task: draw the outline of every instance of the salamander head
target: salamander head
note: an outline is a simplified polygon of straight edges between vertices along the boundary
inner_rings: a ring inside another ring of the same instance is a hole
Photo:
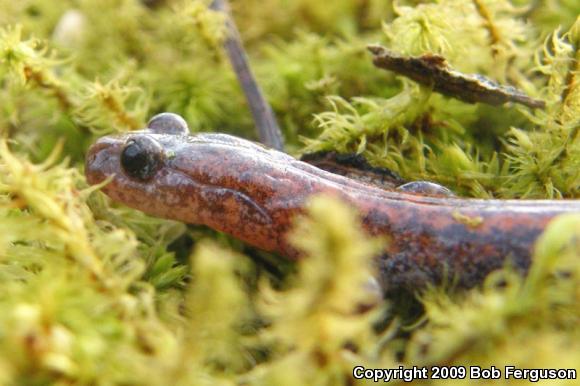
[[[86,159],[85,175],[89,184],[97,184],[110,179],[101,190],[114,200],[155,216],[174,219],[190,223],[206,224],[219,229],[225,220],[218,217],[232,216],[226,219],[232,227],[244,217],[258,223],[269,223],[268,215],[253,200],[252,194],[247,192],[248,180],[255,181],[254,173],[260,173],[260,164],[274,158],[289,156],[265,148],[246,140],[223,134],[204,134],[190,135],[187,125],[183,119],[175,114],[163,113],[152,118],[145,130],[103,137],[90,147]]]
[[[145,130],[103,137],[91,146],[87,154],[85,172],[89,184],[98,184],[111,177],[111,180],[101,189],[114,200],[151,214],[162,216],[166,216],[170,206],[176,204],[180,199],[179,194],[189,182],[185,176],[174,170],[171,163],[176,147],[189,132],[187,125],[181,117],[173,114],[163,113],[152,118],[148,124]]]

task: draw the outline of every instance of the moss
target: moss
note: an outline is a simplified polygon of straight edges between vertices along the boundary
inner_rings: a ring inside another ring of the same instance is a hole
[[[217,130],[255,139],[253,123],[236,80],[220,47],[224,18],[207,9],[207,1],[166,0],[151,8],[136,0],[27,0],[0,2],[0,284],[0,384],[160,385],[165,384],[351,384],[353,365],[382,368],[419,365],[498,365],[509,363],[521,367],[578,367],[580,279],[579,216],[565,216],[554,221],[537,243],[530,275],[523,279],[507,267],[490,275],[482,287],[460,293],[437,287],[416,295],[423,308],[416,310],[413,296],[379,301],[368,290],[372,256],[382,241],[364,236],[355,213],[329,198],[316,198],[295,225],[292,242],[309,257],[293,266],[279,261],[280,257],[250,250],[237,241],[211,231],[147,216],[116,204],[86,184],[82,173],[85,148],[100,135],[140,128],[153,113],[169,110],[184,115],[194,131]],[[579,198],[580,180],[579,4],[570,0],[529,1],[524,0],[356,1],[250,0],[231,4],[256,73],[281,121],[292,154],[325,149],[363,153],[374,165],[389,167],[409,179],[433,179],[466,196],[513,198]],[[441,54],[459,71],[482,74],[548,102],[545,111],[522,107],[473,105],[439,95],[402,77],[374,68],[364,46],[377,41],[402,54],[418,55],[429,51]]]

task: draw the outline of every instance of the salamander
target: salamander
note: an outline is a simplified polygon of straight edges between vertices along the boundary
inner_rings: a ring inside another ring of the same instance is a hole
[[[102,137],[91,146],[86,157],[86,178],[91,185],[111,179],[101,190],[114,200],[151,215],[194,224],[202,224],[231,235],[263,250],[276,252],[290,258],[296,258],[300,255],[287,241],[286,236],[291,229],[295,217],[304,211],[305,204],[310,197],[321,194],[337,197],[358,211],[364,228],[369,235],[387,237],[384,254],[376,260],[381,273],[381,284],[385,290],[402,289],[415,290],[429,283],[437,283],[453,278],[458,286],[471,287],[481,282],[488,273],[503,266],[508,258],[516,269],[525,272],[530,264],[534,243],[550,221],[557,215],[580,211],[580,202],[573,200],[504,200],[459,198],[449,194],[431,194],[420,191],[425,187],[415,182],[402,189],[385,189],[323,170],[284,153],[231,135],[212,133],[190,135],[186,122],[176,114],[164,113],[152,118],[144,130]]]

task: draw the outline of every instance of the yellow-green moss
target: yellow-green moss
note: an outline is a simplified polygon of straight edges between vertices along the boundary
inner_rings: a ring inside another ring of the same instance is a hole
[[[457,293],[438,287],[417,295],[423,311],[394,300],[377,301],[367,283],[373,273],[372,256],[383,240],[370,239],[362,233],[355,212],[328,198],[313,199],[304,218],[298,219],[291,240],[307,257],[294,267],[276,256],[250,251],[254,261],[243,254],[241,243],[215,232],[149,217],[111,202],[84,181],[82,167],[86,147],[101,134],[140,128],[149,116],[165,110],[183,114],[194,131],[215,130],[256,138],[251,117],[219,43],[223,38],[222,17],[207,9],[208,0],[166,0],[153,7],[136,0],[0,1],[0,230],[0,385],[198,385],[321,385],[350,384],[354,365],[380,368],[419,365],[463,365],[578,368],[580,307],[580,216],[565,216],[554,221],[537,243],[530,274],[523,279],[507,267],[492,274],[481,288]],[[437,180],[459,193],[477,197],[580,197],[579,3],[573,0],[528,1],[522,0],[356,1],[250,0],[231,3],[259,80],[280,119],[291,153],[323,149],[363,152],[374,164],[390,167],[406,177]],[[441,53],[460,71],[480,73],[548,101],[546,110],[464,104],[372,66],[364,45],[378,41],[404,54]]]

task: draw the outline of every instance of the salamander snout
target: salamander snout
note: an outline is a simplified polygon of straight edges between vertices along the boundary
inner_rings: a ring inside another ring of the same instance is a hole
[[[93,144],[89,149],[87,153],[85,165],[85,173],[88,183],[92,185],[100,183],[106,179],[109,176],[118,172],[119,152],[122,145],[122,141],[109,137],[103,137]]]

